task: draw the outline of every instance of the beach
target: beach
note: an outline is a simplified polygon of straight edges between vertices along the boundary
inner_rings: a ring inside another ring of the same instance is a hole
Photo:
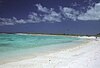
[[[53,53],[45,54],[47,55],[42,55],[35,57],[31,59],[27,59],[19,61],[7,63],[6,64],[2,64],[1,63],[0,68],[100,68],[100,45],[99,47],[100,43],[100,38],[95,39],[95,37],[78,37],[81,38],[85,38],[89,40],[89,42],[87,43],[82,44],[72,48],[61,50],[63,51],[58,51]]]

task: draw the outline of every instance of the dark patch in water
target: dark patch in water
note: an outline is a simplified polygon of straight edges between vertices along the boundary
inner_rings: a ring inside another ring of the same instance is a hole
[[[61,43],[67,43],[72,42],[74,41],[64,41]]]
[[[3,43],[5,44],[0,44],[0,47],[7,47],[11,46],[11,44]]]

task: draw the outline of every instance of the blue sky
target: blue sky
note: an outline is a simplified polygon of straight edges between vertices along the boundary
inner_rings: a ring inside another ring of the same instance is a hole
[[[0,32],[26,32],[43,33],[58,33],[75,34],[95,34],[100,33],[100,1],[98,0],[0,0]]]

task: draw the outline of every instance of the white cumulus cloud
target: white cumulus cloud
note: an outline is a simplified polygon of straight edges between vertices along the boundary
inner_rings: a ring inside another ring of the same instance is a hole
[[[28,15],[28,18],[26,22],[29,23],[37,23],[41,22],[41,18],[40,17],[37,13],[33,12],[32,13]]]
[[[13,20],[9,18],[0,18],[0,25],[13,25],[15,24],[11,22],[13,22]]]
[[[59,7],[59,11],[58,12],[54,10],[56,9],[52,8],[49,8],[45,7],[40,4],[36,4],[37,10],[38,8],[39,13],[33,12],[32,12],[28,15],[26,19],[17,19],[16,17],[8,18],[0,18],[0,25],[13,25],[17,24],[32,23],[42,23],[40,22],[54,23],[58,22],[67,21],[69,19],[74,20],[72,21],[81,20],[100,20],[100,3],[98,3],[93,7],[88,6],[92,9],[87,10],[87,12],[85,13],[80,13],[80,12],[75,10],[75,9],[67,7],[63,7],[61,6]]]
[[[100,20],[100,3],[97,3],[97,5],[96,3],[94,7],[91,7],[91,9],[87,10],[87,12],[79,15],[78,18],[80,20]]]
[[[60,7],[61,13],[62,13],[64,17],[63,16],[64,19],[68,18],[74,20],[75,21],[76,20],[78,15],[79,15],[79,12],[71,8],[65,7],[61,8],[63,7]]]
[[[39,11],[41,11],[47,13],[49,12],[49,8],[48,10],[45,6],[44,8],[41,4],[36,4],[37,7]]]
[[[23,19],[19,19],[19,20],[15,17],[11,18],[0,18],[0,25],[11,25],[18,24],[22,24],[23,22],[23,24],[27,22]]]
[[[61,22],[61,14],[54,11],[50,11],[52,12],[48,14],[45,14],[42,20],[42,21],[47,22],[51,22],[52,23],[57,22]]]

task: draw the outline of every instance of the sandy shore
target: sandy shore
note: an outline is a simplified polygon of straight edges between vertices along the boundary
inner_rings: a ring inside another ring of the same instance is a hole
[[[82,46],[78,46],[74,48],[69,49],[54,53],[49,54],[47,55],[39,56],[35,58],[26,60],[19,61],[17,62],[13,62],[5,64],[0,65],[0,68],[100,68],[100,38],[97,39],[97,40],[93,37],[87,38],[89,37],[82,37],[85,38],[92,40],[88,43],[83,44]],[[81,36],[80,38],[82,38]]]

